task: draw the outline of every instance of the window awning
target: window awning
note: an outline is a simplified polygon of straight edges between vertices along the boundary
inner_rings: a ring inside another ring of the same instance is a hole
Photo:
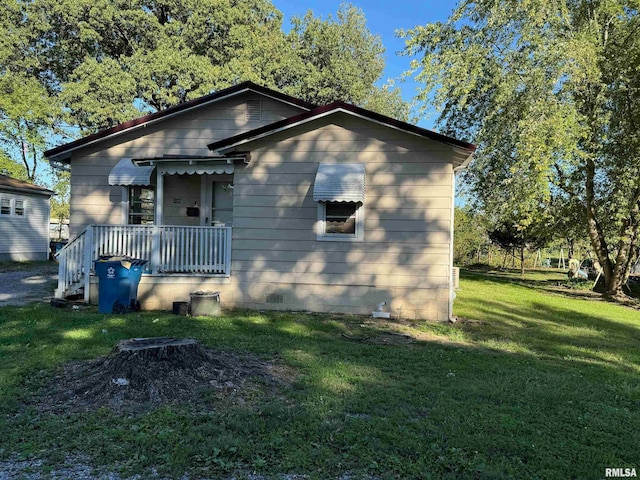
[[[359,202],[364,203],[365,189],[365,165],[358,163],[345,163],[343,164],[320,164],[316,173],[313,195],[314,201],[322,202],[326,201],[335,202]]]
[[[207,164],[201,163],[189,164],[185,162],[181,163],[177,163],[165,165],[158,164],[160,171],[168,175],[180,175],[184,174],[188,175],[221,174],[230,174],[234,173],[234,164]]]
[[[131,158],[123,158],[114,166],[109,175],[109,185],[120,185],[125,186],[136,185],[140,185],[144,186],[151,185],[151,177],[156,166],[139,166],[134,164]]]

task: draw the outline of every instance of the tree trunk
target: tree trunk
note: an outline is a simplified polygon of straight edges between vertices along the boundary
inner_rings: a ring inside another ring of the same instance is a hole
[[[520,259],[521,273],[521,277],[524,278],[525,272],[525,247],[523,244],[520,248]]]
[[[629,216],[624,222],[620,232],[616,258],[610,283],[607,287],[606,296],[617,297],[624,296],[623,288],[627,281],[631,270],[631,265],[634,260],[634,251],[637,240],[638,226],[637,220],[640,210],[638,207],[638,201],[639,195],[635,195],[632,200],[633,204]]]
[[[569,258],[574,258],[575,250],[575,240],[571,238],[569,238],[567,239],[568,247],[568,254]]]
[[[591,244],[598,260],[603,270],[603,274],[605,285],[605,295],[609,297],[618,297],[622,292],[622,284],[618,284],[618,280],[614,280],[614,267],[608,253],[608,247],[604,233],[597,219],[597,214],[595,204],[595,164],[592,158],[588,157],[586,161],[586,175],[585,194],[587,215],[588,229]]]

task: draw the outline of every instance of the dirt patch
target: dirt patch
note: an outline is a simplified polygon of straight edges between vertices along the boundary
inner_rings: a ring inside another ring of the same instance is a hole
[[[343,331],[340,336],[348,340],[368,344],[402,346],[407,346],[421,342],[425,342],[443,344],[465,344],[459,340],[453,340],[444,335],[433,332],[419,330],[418,327],[421,322],[412,321],[401,319],[373,319],[369,318],[360,323],[347,323],[343,324]]]
[[[238,353],[214,350],[198,345],[194,355],[190,355],[187,362],[183,356],[175,361],[166,355],[129,358],[124,360],[117,346],[109,356],[87,361],[77,361],[68,363],[55,375],[46,382],[37,406],[41,411],[60,412],[75,412],[90,411],[103,407],[118,411],[135,412],[148,411],[162,405],[173,403],[198,405],[211,402],[216,399],[233,398],[240,402],[259,391],[278,395],[283,387],[289,384],[293,378],[291,371],[274,360],[264,360],[249,352]]]
[[[342,333],[343,337],[349,340],[370,344],[385,345],[404,345],[413,343],[417,340],[410,335],[389,331],[387,332],[376,332],[372,334],[352,334]]]

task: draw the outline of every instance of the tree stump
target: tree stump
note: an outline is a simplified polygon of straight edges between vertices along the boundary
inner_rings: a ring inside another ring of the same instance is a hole
[[[199,344],[196,340],[165,337],[153,338],[134,338],[118,342],[108,356],[86,361],[70,362],[56,378],[46,396],[46,408],[53,410],[87,410],[104,406],[119,410],[141,411],[165,403],[176,402],[181,404],[202,402],[208,404],[212,398],[234,396],[244,387],[245,383],[267,385],[273,384],[273,364],[265,361],[248,352],[239,353],[211,350]]]
[[[118,342],[109,356],[105,358],[99,368],[103,371],[110,373],[114,378],[122,378],[130,382],[149,381],[157,380],[176,370],[195,370],[205,362],[211,360],[209,353],[194,339],[181,339],[169,337],[156,337],[154,338],[134,338]]]

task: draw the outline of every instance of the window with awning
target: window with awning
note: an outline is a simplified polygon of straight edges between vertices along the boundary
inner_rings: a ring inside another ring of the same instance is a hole
[[[363,241],[364,235],[365,164],[353,163],[346,164],[320,164],[317,171],[314,184],[313,197],[318,203],[317,239],[328,241]]]
[[[318,202],[347,202],[364,203],[365,191],[365,168],[364,164],[358,163],[345,163],[341,164],[319,164],[314,183],[313,199]]]

